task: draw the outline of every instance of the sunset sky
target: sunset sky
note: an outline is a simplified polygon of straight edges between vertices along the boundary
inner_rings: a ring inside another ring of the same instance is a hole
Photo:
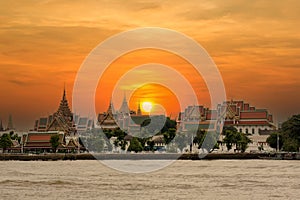
[[[12,114],[15,127],[20,130],[27,130],[33,127],[34,119],[51,114],[58,108],[65,82],[68,101],[71,105],[73,85],[77,72],[85,58],[100,43],[109,37],[120,32],[142,27],[159,27],[171,29],[183,33],[192,38],[204,47],[216,64],[223,78],[228,99],[241,99],[259,108],[266,108],[273,114],[276,121],[286,120],[291,115],[300,113],[300,4],[299,0],[249,1],[222,0],[202,1],[166,1],[154,0],[132,1],[90,0],[84,1],[44,0],[35,0],[19,1],[0,1],[0,100],[0,118],[6,126],[9,114]],[[98,113],[106,110],[111,96],[111,92],[123,73],[140,65],[151,63],[158,63],[166,65],[178,70],[191,84],[197,95],[199,102],[210,107],[209,95],[205,83],[192,69],[186,61],[179,57],[166,52],[150,50],[142,50],[125,55],[114,62],[101,78],[98,86],[96,98],[96,108]],[[173,92],[159,85],[152,84],[137,89],[129,101],[132,109],[136,109],[138,99],[143,96],[145,101],[152,101],[166,106],[167,114],[175,115],[180,109]],[[149,73],[150,68],[144,69],[140,68],[135,71],[136,75],[130,84],[143,80]],[[166,80],[172,81],[168,74],[160,73]],[[118,107],[123,97],[123,92],[120,101],[116,103]]]

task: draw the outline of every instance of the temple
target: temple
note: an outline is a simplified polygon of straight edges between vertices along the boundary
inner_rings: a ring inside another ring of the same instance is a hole
[[[225,119],[224,126],[233,126],[240,132],[248,134],[254,134],[258,133],[262,130],[274,130],[276,127],[273,122],[273,116],[268,113],[267,109],[258,109],[250,104],[243,101],[232,101],[226,101],[218,105],[216,110],[211,110],[202,106],[188,106],[185,111],[180,113],[177,120],[179,127],[180,131],[186,131],[197,128],[205,130],[211,129],[213,130],[216,128],[215,125],[218,115],[222,115]]]
[[[76,129],[75,124],[73,118],[73,114],[70,109],[68,103],[66,96],[66,90],[64,89],[62,98],[58,109],[54,114],[49,116],[46,118],[41,118],[37,120],[35,124],[34,131],[40,131],[38,132],[49,131],[62,131],[68,136],[76,135]]]
[[[225,101],[222,103],[217,105],[217,110],[212,110],[201,105],[193,106],[188,106],[184,112],[179,113],[177,121],[178,130],[182,132],[187,132],[191,130],[195,130],[200,129],[202,130],[213,131],[217,130],[218,125],[217,120],[218,116],[224,118],[224,126],[232,126],[236,128],[239,132],[247,134],[252,141],[252,143],[248,150],[255,149],[260,146],[264,146],[265,149],[270,148],[267,143],[266,140],[270,133],[277,129],[273,121],[273,116],[269,113],[267,109],[258,109],[250,104],[243,101],[236,101],[233,100],[229,101]],[[224,136],[220,135],[219,141],[222,141]]]
[[[114,129],[118,128],[118,124],[116,123],[115,118],[113,113],[114,109],[112,102],[113,101],[110,101],[109,106],[107,112],[99,114],[98,117],[98,123],[101,127],[104,130],[111,129],[109,130],[114,130]]]
[[[121,105],[119,109],[115,111],[114,108],[112,101],[111,100],[107,111],[107,112],[102,113],[98,114],[98,122],[97,124],[104,130],[109,130],[107,129],[113,130],[119,128],[128,133],[128,134],[133,133],[139,132],[141,127],[141,125],[145,120],[149,119],[149,115],[143,115],[142,111],[141,110],[140,101],[138,104],[137,110],[136,112],[129,109],[129,107],[126,99],[126,95],[124,93],[124,97]]]
[[[51,115],[47,117],[42,117],[35,121],[34,129],[24,136],[23,141],[24,147],[24,151],[37,151],[46,152],[51,151],[51,147],[50,140],[51,136],[55,135],[59,135],[59,145],[58,149],[62,151],[76,151],[80,149],[85,149],[79,141],[79,134],[89,131],[94,128],[94,121],[86,117],[81,117],[72,113],[70,108],[68,102],[65,88],[58,108],[56,112]]]

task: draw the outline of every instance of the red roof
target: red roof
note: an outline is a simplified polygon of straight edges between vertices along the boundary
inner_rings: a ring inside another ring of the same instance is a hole
[[[265,111],[253,111],[255,112],[251,111],[253,112],[249,111],[242,111],[240,114],[240,119],[267,119],[267,112]]]
[[[245,102],[243,110],[245,110],[245,111],[249,110],[249,105],[250,104],[246,103]]]
[[[267,121],[238,121],[237,125],[269,125],[269,122]]]
[[[207,112],[206,119],[208,120],[212,120],[217,118],[217,111],[215,110],[210,110]]]
[[[35,134],[33,135],[28,135],[29,139],[28,137],[28,141],[32,141],[30,142],[37,141],[50,141],[52,135],[48,134]]]

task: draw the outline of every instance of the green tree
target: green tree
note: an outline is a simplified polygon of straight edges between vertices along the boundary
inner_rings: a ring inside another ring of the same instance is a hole
[[[154,150],[155,142],[151,140],[152,141],[147,141],[147,145],[149,146],[149,150],[153,152]]]
[[[283,137],[283,150],[286,151],[298,151],[298,150],[300,146],[300,114],[293,116],[285,122],[282,125],[282,127],[280,131],[282,133]]]
[[[143,148],[141,144],[136,137],[133,137],[130,142],[130,144],[127,151],[130,151],[128,152],[132,151],[137,152],[135,153],[143,151]]]
[[[165,133],[166,132],[171,128],[176,129],[176,121],[174,120],[172,120],[168,117],[167,116],[165,124],[161,130],[161,133]]]
[[[57,134],[53,135],[52,135],[50,139],[50,142],[54,153],[55,151],[55,154],[59,145],[59,135]]]
[[[267,138],[266,142],[270,145],[269,146],[275,149],[277,149],[277,134],[279,134],[279,149],[282,149],[283,143],[283,138],[281,133],[273,133]]]
[[[237,149],[239,150],[243,153],[245,152],[248,147],[248,144],[252,142],[244,133],[239,133],[240,135],[239,139],[237,143]]]
[[[226,136],[224,138],[223,140],[225,143],[228,150],[232,149],[233,144],[234,145],[236,146],[236,150],[243,152],[247,149],[249,143],[253,142],[243,133],[238,132],[236,128],[232,126],[225,126],[223,129],[223,130],[222,134]]]
[[[293,116],[282,124],[282,128],[278,131],[279,135],[279,146],[283,151],[287,151],[291,152],[298,151],[300,147],[300,114]],[[277,133],[274,133],[269,136],[267,140],[268,144],[273,148],[277,148]]]
[[[8,148],[10,148],[13,144],[11,140],[10,135],[5,133],[5,134],[2,135],[0,139],[0,148],[4,149],[3,150],[4,153],[7,149]]]
[[[174,128],[170,128],[166,131],[168,132],[163,133],[164,140],[166,144],[168,144],[173,140],[176,135],[176,129]]]
[[[209,152],[213,151],[214,149],[219,148],[217,144],[217,133],[212,131],[208,131],[208,133],[207,131],[202,139],[201,146],[201,147],[205,149]]]

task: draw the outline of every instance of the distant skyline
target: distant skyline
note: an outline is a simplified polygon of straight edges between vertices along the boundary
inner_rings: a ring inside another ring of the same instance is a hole
[[[300,113],[300,56],[300,18],[299,14],[300,2],[296,0],[255,1],[225,1],[221,0],[205,1],[133,1],[98,1],[90,0],[86,1],[48,0],[42,1],[30,0],[28,1],[0,1],[0,8],[0,100],[0,118],[6,127],[10,113],[15,127],[25,130],[33,127],[35,119],[54,113],[59,105],[65,82],[68,101],[72,104],[72,90],[77,71],[88,53],[101,42],[114,34],[140,27],[161,27],[175,30],[183,33],[197,41],[205,48],[216,64],[223,78],[228,99],[244,100],[259,108],[267,108],[274,116],[275,121],[283,121],[294,114]],[[111,96],[110,92],[119,78],[119,74],[135,66],[151,62],[157,62],[172,66],[186,76],[197,93],[200,104],[210,105],[209,95],[204,82],[199,76],[195,77],[194,71],[186,70],[189,64],[177,56],[164,52],[145,50],[131,53],[123,56],[114,62],[99,82],[96,99],[96,108],[99,113],[106,110]],[[167,100],[175,98],[169,90],[159,94],[168,94],[160,96],[161,103],[170,107],[167,112],[172,113],[178,112],[179,107]],[[159,86],[151,85],[135,92],[136,96],[129,100],[129,104],[132,109],[136,109],[138,96],[144,94],[146,90],[158,91]],[[147,72],[140,70],[135,82],[141,81]],[[148,96],[148,100],[155,101],[155,96]],[[170,78],[164,73],[162,77]]]

